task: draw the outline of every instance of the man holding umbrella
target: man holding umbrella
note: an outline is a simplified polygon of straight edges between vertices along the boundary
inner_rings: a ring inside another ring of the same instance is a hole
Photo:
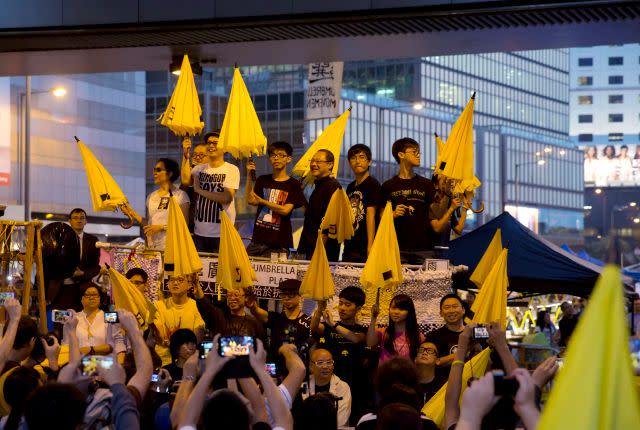
[[[188,186],[193,185],[195,193],[197,194],[194,224],[194,243],[199,252],[217,252],[220,244],[220,211],[224,210],[230,218],[231,222],[235,221],[236,213],[234,201],[235,193],[239,186],[240,176],[239,169],[234,165],[224,161],[224,151],[218,148],[219,132],[215,131],[206,134],[204,139],[207,144],[208,163],[199,165],[193,168],[187,163],[183,163],[181,171],[182,184]]]

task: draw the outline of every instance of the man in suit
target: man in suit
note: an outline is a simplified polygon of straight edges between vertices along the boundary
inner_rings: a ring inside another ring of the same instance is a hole
[[[50,302],[52,309],[73,309],[77,311],[82,310],[81,297],[81,287],[85,284],[89,283],[100,271],[99,261],[100,253],[96,247],[97,237],[84,232],[84,228],[87,222],[86,212],[81,208],[74,208],[69,215],[69,224],[78,236],[80,248],[80,257],[78,265],[72,276],[55,285],[49,285],[48,294],[47,298]]]

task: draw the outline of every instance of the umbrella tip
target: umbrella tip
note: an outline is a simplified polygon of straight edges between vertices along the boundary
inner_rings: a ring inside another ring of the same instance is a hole
[[[510,241],[507,241],[505,246],[504,247],[505,249],[509,249],[510,243]]]
[[[348,109],[347,110],[347,111],[351,111],[352,110],[352,106],[350,105]]]
[[[109,264],[107,263],[105,263],[105,268],[106,266],[107,270],[110,270],[111,268]]]
[[[80,142],[80,139],[76,136],[74,134],[74,140],[75,138],[76,142]]]
[[[434,132],[434,136],[437,138],[440,136],[436,133],[438,132]]]
[[[237,62],[234,62],[234,69],[237,69],[238,67],[238,66]]]
[[[476,94],[476,92],[474,91],[471,98],[473,100],[475,100]]]

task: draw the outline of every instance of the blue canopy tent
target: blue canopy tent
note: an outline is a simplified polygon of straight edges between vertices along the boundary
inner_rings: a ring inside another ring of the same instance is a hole
[[[454,277],[454,287],[464,289],[475,286],[468,279],[478,263],[498,228],[501,228],[502,244],[509,247],[508,265],[509,291],[543,294],[561,293],[584,297],[589,295],[603,267],[582,259],[543,239],[521,224],[508,213],[505,212],[493,220],[450,242],[449,256],[453,265],[468,265],[469,271],[463,276]],[[629,278],[623,276],[626,294],[634,294],[633,281]]]

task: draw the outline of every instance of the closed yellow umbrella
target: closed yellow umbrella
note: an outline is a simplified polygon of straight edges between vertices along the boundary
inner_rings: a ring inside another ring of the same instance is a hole
[[[234,70],[233,81],[225,115],[222,126],[218,143],[218,147],[224,151],[229,153],[237,159],[242,158],[248,158],[254,155],[263,155],[266,151],[267,140],[262,130],[259,120],[249,93],[237,66]]]
[[[323,241],[319,232],[316,242],[316,246],[307,270],[302,280],[300,289],[300,293],[304,298],[308,298],[317,301],[327,300],[335,295],[335,287],[331,273],[329,264]]]
[[[394,289],[404,281],[399,248],[393,218],[393,213],[391,202],[387,202],[371,249],[361,275],[360,281],[367,295],[377,292],[377,289],[382,287]]]
[[[200,133],[204,127],[204,123],[201,119],[202,111],[194,78],[188,56],[184,55],[181,67],[181,72],[170,100],[165,111],[158,119],[161,124],[167,127],[177,135],[182,136],[192,136]]]
[[[113,178],[96,157],[78,137],[74,136],[80,150],[82,156],[88,183],[92,206],[94,211],[114,211],[127,203],[127,199],[121,189]],[[129,215],[130,221],[129,225],[121,223],[121,227],[128,228],[133,225],[133,218]]]
[[[342,144],[343,139],[347,122],[351,112],[351,107],[350,107],[327,127],[309,148],[292,169],[292,174],[302,178],[305,184],[313,183],[313,178],[310,173],[310,162],[314,155],[321,149],[328,150],[334,155],[335,161],[333,165],[332,176],[337,177],[338,168]]]
[[[473,377],[477,378],[485,374],[488,365],[491,348],[486,348],[476,355],[464,365],[462,379],[460,401],[465,390],[468,386],[468,381]],[[430,419],[442,430],[445,425],[445,397],[448,383],[445,383],[427,403],[422,407],[422,412]]]
[[[632,369],[629,346],[630,336],[624,303],[623,290],[619,267],[608,265],[602,272],[595,286],[588,305],[580,318],[568,344],[563,368],[559,370],[548,400],[543,409],[537,429],[543,430],[566,429],[596,430],[603,429],[640,429],[640,398]]]
[[[108,271],[111,284],[111,291],[116,309],[123,309],[132,313],[136,318],[142,330],[146,330],[150,324],[154,321],[156,309],[149,299],[132,284],[126,277],[110,267]]]
[[[507,265],[508,249],[503,249],[494,264],[479,292],[471,308],[474,313],[473,322],[480,324],[487,324],[494,321],[499,321],[503,329],[506,329],[507,293],[508,280],[507,282]]]
[[[220,246],[218,257],[218,268],[216,276],[217,283],[223,288],[229,290],[236,290],[252,286],[257,279],[255,272],[251,264],[246,250],[239,234],[225,211],[220,211],[221,221]]]
[[[355,220],[349,199],[344,189],[340,188],[335,191],[331,198],[320,226],[321,231],[328,230],[328,237],[336,240],[341,243],[352,238],[354,234],[354,229],[353,225]]]
[[[444,149],[445,143],[437,133],[434,133],[436,142],[436,148],[437,150],[436,163],[434,167],[434,174],[440,173],[441,169],[442,155],[444,151]]]
[[[164,270],[167,274],[175,276],[183,276],[201,271],[203,266],[188,228],[186,221],[177,201],[175,196],[171,195],[169,201],[167,230],[164,255]]]
[[[481,288],[485,280],[498,258],[503,248],[501,236],[501,229],[498,228],[495,233],[491,241],[470,277],[470,280],[479,288]]]

